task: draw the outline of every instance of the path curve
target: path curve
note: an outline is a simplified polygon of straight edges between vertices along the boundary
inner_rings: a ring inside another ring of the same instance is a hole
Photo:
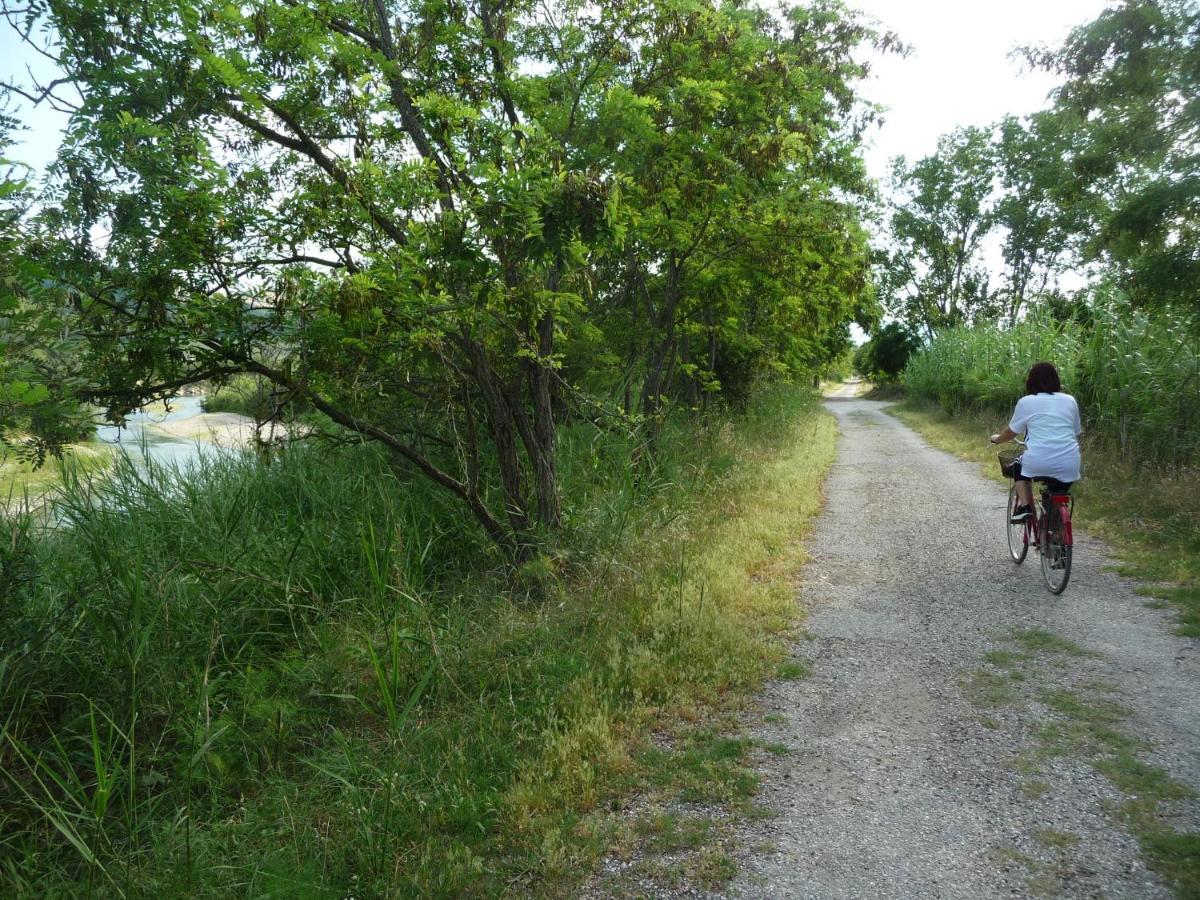
[[[1114,562],[1100,542],[1080,535],[1071,585],[1060,599],[1044,591],[1035,555],[1019,568],[1007,559],[1003,530],[1004,488],[983,478],[975,467],[934,449],[884,410],[885,404],[857,399],[833,399],[826,403],[841,425],[840,452],[827,484],[828,503],[819,518],[801,588],[809,636],[795,651],[812,669],[808,678],[769,684],[751,732],[765,745],[783,745],[790,752],[763,756],[761,802],[776,814],[741,825],[739,875],[723,894],[766,898],[986,898],[1024,896],[1167,898],[1171,893],[1142,860],[1135,838],[1106,811],[1126,799],[1080,754],[1032,755],[1056,714],[1036,699],[1039,691],[1101,691],[1133,713],[1118,726],[1144,742],[1143,759],[1200,791],[1200,715],[1195,698],[1200,666],[1199,643],[1171,635],[1171,613],[1148,608],[1132,583],[1104,570]],[[1019,688],[1034,700],[981,708],[971,678],[995,672],[983,662],[987,651],[1019,650],[1011,635],[1026,628],[1065,637],[1094,656],[1037,655]],[[1200,812],[1190,801],[1172,807],[1178,830],[1197,830]]]

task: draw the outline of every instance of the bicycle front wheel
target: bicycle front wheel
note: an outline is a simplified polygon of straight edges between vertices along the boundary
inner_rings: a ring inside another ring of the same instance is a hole
[[[1006,513],[1006,522],[1008,546],[1012,559],[1018,564],[1022,563],[1028,553],[1028,543],[1026,537],[1027,532],[1025,522],[1013,523],[1011,520],[1019,501],[1015,482],[1010,490]]]
[[[1066,588],[1070,578],[1073,547],[1065,541],[1065,530],[1056,511],[1051,516],[1041,555],[1041,570],[1047,588],[1054,594],[1061,594]],[[1050,509],[1055,508],[1050,503]]]

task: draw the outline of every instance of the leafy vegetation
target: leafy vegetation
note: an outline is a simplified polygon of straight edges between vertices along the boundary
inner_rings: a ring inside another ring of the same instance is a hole
[[[32,200],[26,169],[4,158],[17,123],[0,108],[0,465],[12,473],[39,467],[62,446],[86,436],[89,428],[84,410],[65,388],[78,385],[78,360],[72,358],[73,342],[60,338],[66,316],[54,292],[47,288],[47,270],[26,256],[22,220]]]
[[[335,425],[333,437],[371,440],[454,498],[505,558],[521,565],[558,541],[576,498],[564,494],[557,457],[563,429],[587,420],[598,430],[658,432],[671,408],[703,409],[715,398],[742,406],[762,380],[812,377],[846,349],[848,322],[875,318],[859,204],[870,190],[859,154],[863,109],[855,92],[864,46],[888,44],[834,0],[769,12],[737,3],[649,0],[632,4],[343,2],[225,5],[175,0],[15,4],[0,2],[27,41],[48,33],[47,53],[80,98],[46,192],[22,220],[22,254],[53,275],[43,296],[27,290],[24,306],[58,309],[79,384],[48,372],[35,389],[56,399],[95,402],[114,420],[187,384],[252,375],[271,384],[278,409],[303,401]]]
[[[596,439],[585,425],[563,432],[562,478],[589,501],[568,514],[566,547],[509,572],[448,496],[393,468],[381,448],[292,447],[263,462],[250,457],[206,456],[187,479],[125,465],[106,481],[69,480],[57,506],[68,527],[45,530],[31,514],[3,518],[0,594],[3,615],[0,756],[0,876],[10,892],[152,896],[223,896],[231,891],[299,895],[455,895],[544,890],[580,877],[613,833],[606,804],[632,788],[710,792],[749,775],[689,740],[677,753],[644,743],[650,725],[664,730],[676,716],[693,720],[777,670],[795,608],[791,580],[834,448],[834,425],[806,394],[780,389],[755,402],[746,416],[711,421],[705,430],[668,419],[655,466],[634,475],[625,436]]]
[[[901,324],[893,322],[887,324],[856,350],[854,357],[854,368],[861,375],[869,379],[889,384],[896,382],[904,371],[911,356],[920,346],[919,341]]]

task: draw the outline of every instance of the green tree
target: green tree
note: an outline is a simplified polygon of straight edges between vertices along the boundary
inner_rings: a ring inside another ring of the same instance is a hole
[[[1074,31],[1059,49],[1030,51],[1031,60],[1065,78],[1055,95],[1055,110],[1070,120],[1074,130],[1068,155],[1073,175],[1062,183],[1061,203],[1074,206],[1087,218],[1085,250],[1111,263],[1130,296],[1138,303],[1195,302],[1195,286],[1200,276],[1200,102],[1200,8],[1191,0],[1125,0]]]
[[[731,3],[655,0],[631,4],[333,1],[215,6],[203,2],[53,0],[6,10],[31,31],[48,24],[65,77],[81,92],[41,219],[52,236],[44,260],[70,290],[89,383],[83,392],[116,419],[193,381],[256,374],[360,438],[375,441],[463,502],[509,559],[524,559],[561,521],[556,454],[558,431],[569,416],[610,417],[621,384],[639,383],[640,415],[657,422],[666,396],[694,400],[742,371],[796,372],[820,357],[826,336],[869,308],[863,237],[850,196],[863,185],[853,118],[857,45],[870,35],[833,2],[776,16]]]
[[[1069,159],[1072,131],[1061,115],[1041,112],[1022,120],[1010,116],[1000,122],[995,143],[995,166],[1001,192],[994,205],[994,223],[1003,233],[1002,253],[1005,262],[1004,281],[996,297],[1008,322],[1015,323],[1030,301],[1052,291],[1055,278],[1081,227],[1077,209],[1060,203],[1062,187],[1072,179]]]
[[[910,357],[921,345],[920,341],[903,323],[891,322],[884,326],[866,342],[855,351],[854,366],[857,372],[866,378],[888,382],[895,382],[904,370]]]
[[[877,277],[882,301],[891,314],[928,335],[972,319],[977,313],[988,312],[991,299],[987,272],[977,260],[981,241],[994,224],[993,196],[994,164],[989,131],[979,128],[963,128],[939,139],[937,152],[910,165],[902,156],[894,161],[887,245],[877,253]]]
[[[37,258],[36,242],[29,219],[30,191],[26,168],[4,158],[16,120],[0,112],[0,457],[7,451],[40,465],[48,454],[60,455],[64,445],[87,433],[90,422],[85,410],[73,398],[73,390],[82,384],[76,353],[78,345],[68,330],[67,294]]]
[[[600,280],[618,287],[602,299],[605,342],[620,363],[613,379],[638,397],[637,409],[653,424],[670,396],[695,406],[718,391],[734,402],[745,395],[754,379],[768,373],[806,373],[826,360],[824,338],[851,317],[868,318],[873,305],[867,288],[865,239],[852,198],[868,189],[850,123],[855,111],[851,82],[865,72],[854,56],[862,42],[877,38],[866,27],[849,21],[841,4],[825,2],[789,11],[785,19],[735,4],[656,3],[633,29],[635,52],[620,61],[619,87],[609,93],[597,116],[593,164],[616,170],[624,187],[626,240],[620,256],[612,258]]]

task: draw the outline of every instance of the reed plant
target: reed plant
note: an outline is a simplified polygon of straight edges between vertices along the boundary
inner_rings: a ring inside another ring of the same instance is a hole
[[[435,492],[399,474],[370,446],[292,446],[267,458],[207,454],[189,474],[121,460],[103,481],[68,472],[50,515],[9,509],[0,522],[0,894],[7,896],[452,896],[563,891],[596,858],[610,833],[605,803],[644,780],[637,742],[680,710],[696,711],[763,677],[783,650],[779,635],[794,614],[790,576],[833,449],[834,427],[805,391],[768,390],[747,415],[668,423],[655,454],[630,467],[634,436],[582,427],[564,430],[560,470],[571,497],[565,543],[513,572],[504,566],[483,534]]]
[[[1049,360],[1058,367],[1065,390],[1079,399],[1085,429],[1115,448],[1126,459],[1190,467],[1200,462],[1200,317],[1173,310],[1142,311],[1111,298],[1095,302],[1084,321],[1058,319],[1043,311],[1007,328],[986,324],[954,329],[940,335],[911,359],[903,377],[908,392],[914,399],[933,401],[949,411],[988,410],[1006,414],[1023,394],[1025,375],[1034,361]]]

